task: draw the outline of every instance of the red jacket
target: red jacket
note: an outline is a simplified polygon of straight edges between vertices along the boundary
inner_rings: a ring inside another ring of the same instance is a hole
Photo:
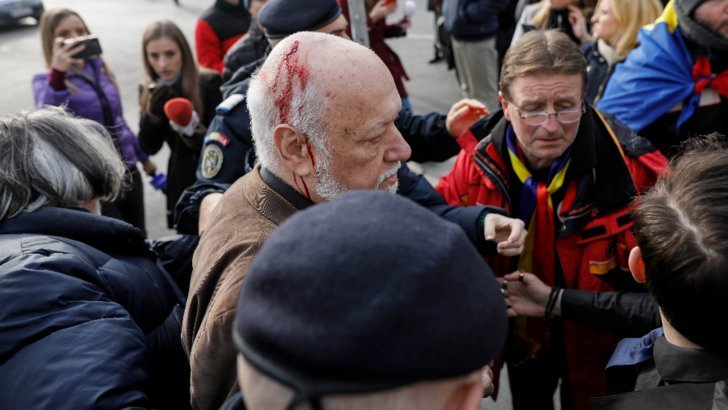
[[[637,286],[629,274],[627,260],[629,251],[637,243],[630,229],[633,225],[630,215],[634,197],[653,185],[668,162],[646,139],[639,137],[613,118],[589,108],[582,117],[580,127],[572,149],[571,162],[564,188],[554,194],[556,235],[552,243],[541,246],[555,246],[564,288],[604,291]],[[462,149],[451,172],[442,178],[436,188],[450,204],[498,206],[509,212],[517,207],[521,184],[512,171],[505,141],[505,131],[509,124],[498,112],[476,124],[458,139]],[[614,335],[564,322],[564,334],[567,365],[575,409],[589,408],[589,398],[605,394],[604,369],[619,338]],[[541,319],[520,319],[512,328],[511,342],[506,348],[509,359],[518,354],[525,358],[546,341],[545,335],[548,325]],[[488,262],[498,276],[514,271],[518,261],[503,257],[493,257]],[[523,324],[529,331],[521,332]]]
[[[206,10],[198,21],[195,28],[195,48],[199,65],[216,71],[222,75],[224,65],[223,60],[226,52],[236,41],[246,34],[251,23],[251,17],[247,9],[242,5],[234,5],[224,0],[217,0],[213,6]]]

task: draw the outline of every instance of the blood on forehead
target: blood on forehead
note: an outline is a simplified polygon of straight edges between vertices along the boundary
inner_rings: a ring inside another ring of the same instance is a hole
[[[275,74],[273,81],[267,83],[268,90],[275,98],[275,103],[279,111],[279,116],[281,123],[290,123],[291,111],[291,105],[296,91],[303,91],[307,86],[310,74],[309,71],[302,62],[298,52],[299,48],[299,41],[295,40],[291,44],[289,48],[283,56]],[[300,106],[296,108],[301,111],[304,106]]]

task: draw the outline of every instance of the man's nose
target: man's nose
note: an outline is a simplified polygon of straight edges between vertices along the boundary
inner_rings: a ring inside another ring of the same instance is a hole
[[[407,142],[404,139],[399,131],[395,129],[392,142],[390,147],[385,151],[385,161],[390,162],[402,161],[406,161],[410,158],[411,154],[411,149]]]
[[[546,129],[549,132],[555,132],[558,128],[560,124],[559,124],[558,120],[557,115],[553,114],[548,116],[546,120],[542,125],[542,127]]]

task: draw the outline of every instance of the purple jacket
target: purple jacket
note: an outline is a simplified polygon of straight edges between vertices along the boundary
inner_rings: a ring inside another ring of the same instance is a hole
[[[59,106],[66,104],[69,111],[77,116],[93,120],[105,126],[102,105],[93,88],[76,74],[69,70],[66,77],[79,91],[72,95],[69,89],[55,90],[49,85],[49,72],[34,75],[32,83],[36,107],[40,108],[46,105]],[[123,158],[127,166],[131,168],[139,161],[144,161],[149,157],[141,148],[136,136],[126,123],[123,117],[119,91],[103,70],[103,62],[99,59],[93,59],[87,61],[81,72],[101,87],[109,103],[115,131]]]

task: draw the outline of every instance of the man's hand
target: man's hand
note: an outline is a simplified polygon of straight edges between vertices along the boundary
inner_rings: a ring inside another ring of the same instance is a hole
[[[484,223],[484,235],[486,240],[496,242],[498,253],[505,256],[513,256],[520,255],[523,249],[527,232],[523,221],[515,218],[511,218],[495,213],[491,213],[486,216]]]
[[[582,43],[589,41],[592,39],[587,26],[586,19],[582,11],[577,6],[573,5],[569,5],[568,8],[569,12],[568,17],[569,22],[572,27],[572,30],[574,34],[579,40]]]
[[[372,8],[369,14],[369,16],[373,23],[375,23],[380,20],[395,12],[397,8],[397,1],[379,0]]]
[[[483,368],[482,377],[482,382],[484,390],[483,391],[483,396],[484,398],[489,396],[494,392],[493,372],[491,368],[492,362]]]
[[[199,215],[198,222],[198,235],[201,237],[210,221],[210,218],[213,211],[217,206],[221,199],[223,195],[222,193],[212,193],[205,196],[202,201],[200,205]]]
[[[549,297],[552,288],[542,282],[538,277],[531,273],[517,271],[506,275],[502,278],[497,278],[504,293],[506,303],[508,306],[508,316],[544,317],[546,307]]]
[[[451,136],[457,138],[464,133],[479,119],[490,114],[490,112],[486,106],[477,100],[471,99],[462,99],[454,104],[449,111],[446,120],[446,127]]]

